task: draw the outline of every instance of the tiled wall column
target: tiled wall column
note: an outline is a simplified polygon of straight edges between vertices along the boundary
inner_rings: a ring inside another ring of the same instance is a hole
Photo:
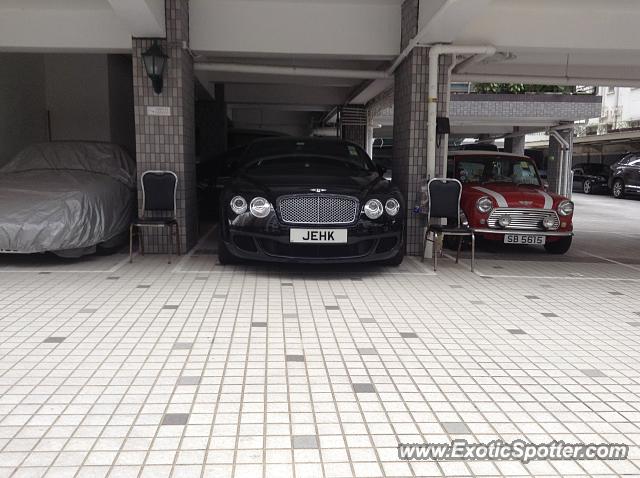
[[[427,106],[429,73],[428,68],[428,48],[417,47],[408,55],[395,72],[394,94],[393,161],[393,180],[400,188],[407,202],[407,229],[406,233],[407,255],[421,255],[422,251],[425,217],[412,212],[418,202],[421,183],[426,177]],[[401,49],[405,47],[413,36],[417,33],[418,19],[418,0],[405,0],[402,6],[402,32]],[[449,78],[448,69],[451,60],[449,56],[442,56],[439,61],[438,102],[438,115],[446,116],[448,109]],[[443,166],[445,162],[447,138],[443,136],[440,147],[436,149],[436,176],[444,175]]]
[[[197,210],[195,177],[194,76],[193,61],[188,51],[183,48],[183,41],[189,42],[189,19],[188,0],[166,0],[166,24],[167,38],[159,41],[163,50],[169,57],[164,74],[164,84],[161,94],[155,93],[143,65],[142,54],[152,43],[152,39],[134,38],[133,43],[133,57],[136,145],[138,179],[145,170],[172,170],[178,175],[177,212],[180,227],[182,252],[193,246],[197,238]],[[166,252],[168,248],[167,233],[147,227],[145,231],[145,252]],[[155,115],[147,109],[151,106],[168,107],[161,113],[169,115]],[[142,194],[139,180],[139,206],[142,206]]]

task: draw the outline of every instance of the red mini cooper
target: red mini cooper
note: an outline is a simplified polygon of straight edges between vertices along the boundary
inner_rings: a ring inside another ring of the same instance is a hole
[[[456,151],[449,154],[448,163],[448,173],[463,184],[461,207],[468,221],[470,227],[474,229],[476,236],[491,240],[497,240],[509,244],[543,245],[548,252],[558,254],[565,254],[571,246],[573,232],[572,219],[575,205],[565,197],[549,192],[540,177],[535,164],[530,158],[514,154],[489,151]]]

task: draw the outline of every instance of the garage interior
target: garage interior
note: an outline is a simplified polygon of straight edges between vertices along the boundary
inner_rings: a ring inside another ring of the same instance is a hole
[[[129,263],[127,248],[72,260],[46,255],[0,254],[0,477],[269,477],[640,476],[640,357],[638,353],[640,257],[639,199],[575,193],[574,246],[565,256],[553,256],[530,246],[481,246],[474,273],[466,250],[459,265],[446,249],[436,272],[420,258],[425,219],[407,207],[407,257],[401,266],[221,264],[217,263],[217,162],[253,138],[275,134],[337,136],[360,144],[388,169],[411,205],[425,177],[442,176],[447,153],[468,138],[486,143],[504,140],[504,150],[525,153],[525,134],[556,129],[560,137],[526,145],[526,152],[545,168],[551,189],[556,191],[572,155],[561,156],[561,139],[571,142],[575,161],[611,163],[639,144],[635,132],[606,134],[604,145],[573,137],[572,124],[601,114],[598,95],[485,95],[468,90],[475,82],[575,86],[640,86],[640,62],[636,34],[640,11],[636,1],[553,0],[6,0],[0,3],[0,168],[28,144],[52,141],[95,141],[119,144],[136,160],[138,179],[145,170],[170,169],[178,175],[178,217],[184,254],[167,265],[167,236],[161,233],[145,235],[147,253]],[[405,460],[398,458],[399,443],[449,443],[459,438],[474,443],[505,441],[625,444],[629,447],[626,460]],[[161,93],[155,93],[142,56],[155,43],[168,55]],[[429,140],[430,104],[436,116],[450,118],[450,133]],[[209,163],[215,172],[207,183],[199,174]]]

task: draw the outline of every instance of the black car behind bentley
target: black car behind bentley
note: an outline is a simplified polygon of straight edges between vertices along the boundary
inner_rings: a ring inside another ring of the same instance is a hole
[[[239,258],[281,262],[384,262],[397,265],[402,261],[404,253],[404,227],[405,205],[400,192],[382,177],[384,170],[376,167],[364,150],[356,145],[342,140],[321,138],[276,138],[256,141],[247,148],[235,175],[222,191],[220,241],[218,248],[220,263],[230,263]]]

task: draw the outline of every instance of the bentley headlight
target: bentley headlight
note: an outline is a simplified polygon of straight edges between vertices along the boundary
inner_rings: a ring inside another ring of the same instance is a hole
[[[271,206],[267,199],[260,197],[255,197],[251,202],[250,206],[250,210],[251,214],[258,218],[264,218],[268,216],[271,211]]]
[[[380,217],[383,213],[383,206],[381,202],[377,199],[372,199],[367,201],[364,207],[364,211],[366,216],[370,219],[376,219]]]
[[[233,197],[230,202],[230,206],[233,212],[238,215],[245,213],[247,210],[247,201],[243,197],[238,195]]]
[[[400,205],[399,203],[396,199],[392,198],[386,201],[385,205],[385,209],[386,213],[390,216],[396,216],[400,209]]]
[[[558,206],[557,210],[559,214],[563,216],[567,216],[571,215],[574,211],[574,203],[568,200],[563,200]]]
[[[476,203],[476,208],[479,212],[483,213],[487,213],[491,211],[493,207],[493,203],[490,197],[486,196],[482,196],[484,197],[479,198]]]

